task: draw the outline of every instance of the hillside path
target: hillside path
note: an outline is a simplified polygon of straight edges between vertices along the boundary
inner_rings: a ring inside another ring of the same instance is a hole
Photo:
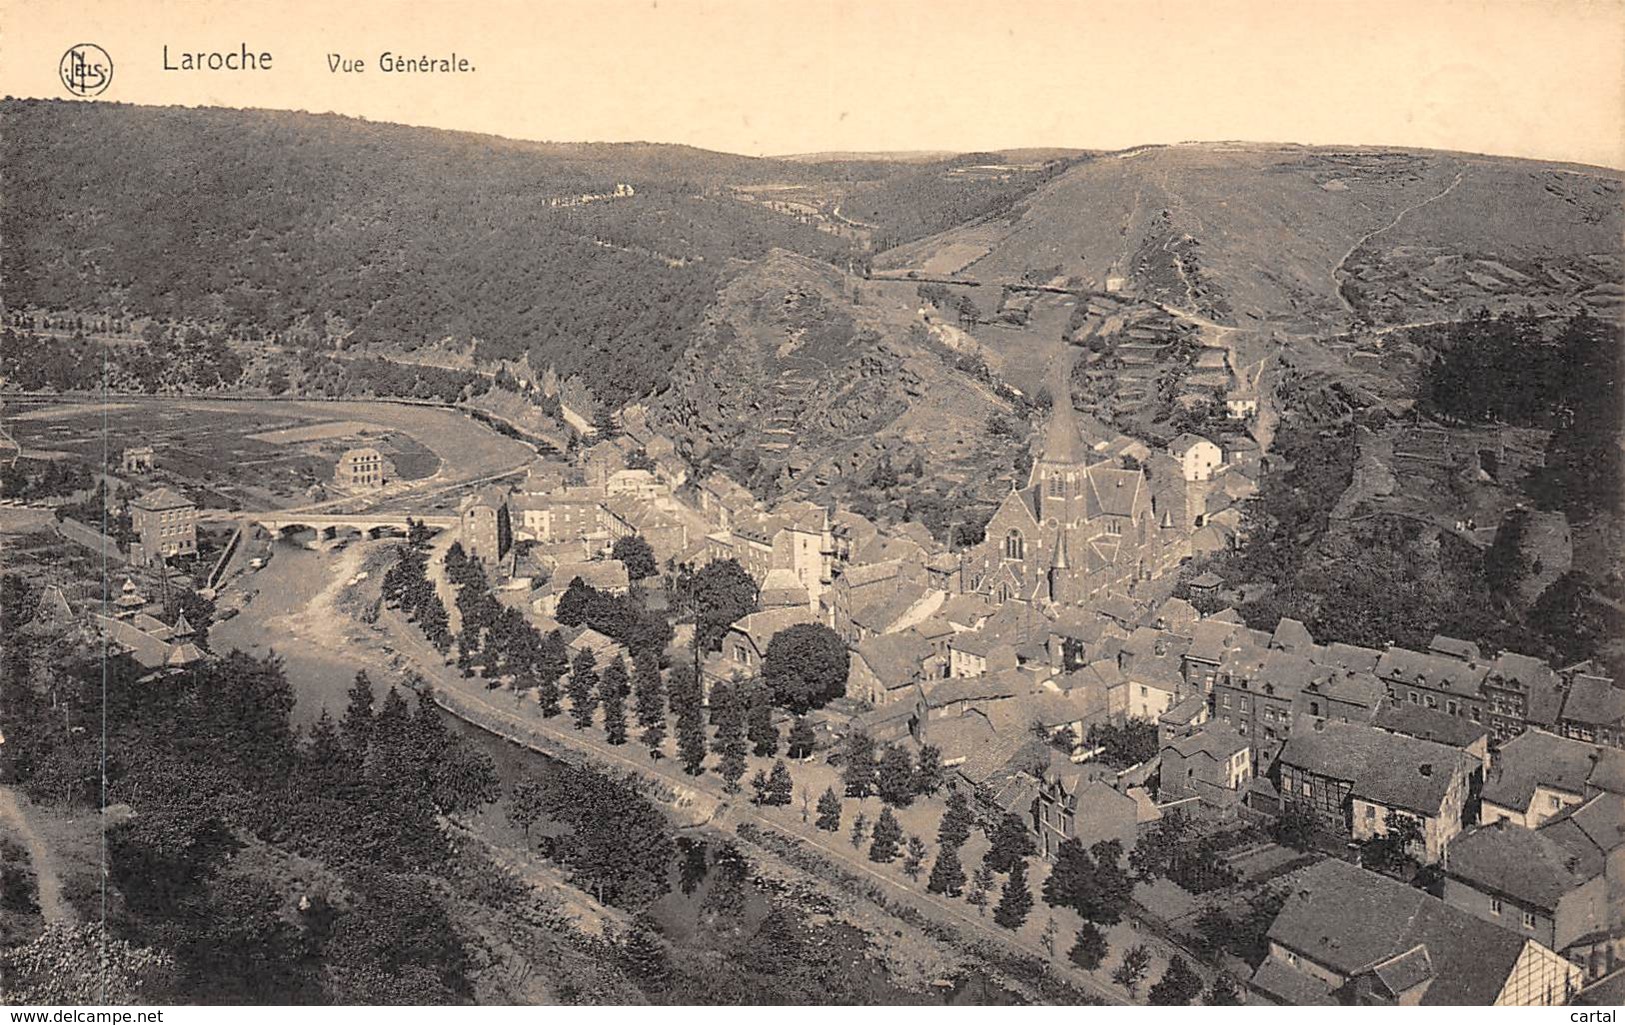
[[[1459,186],[1465,177],[1466,169],[1462,168],[1455,176],[1451,183],[1438,193],[1403,208],[1389,222],[1359,238],[1333,267],[1331,276],[1334,293],[1347,314],[1355,314],[1354,307],[1347,299],[1342,290],[1344,266],[1354,253],[1373,238],[1397,226],[1406,215],[1443,198]]]
[[[38,891],[38,901],[43,919],[47,924],[72,921],[74,915],[63,898],[60,876],[53,854],[31,823],[17,794],[12,788],[0,786],[0,824],[16,835],[28,853],[36,879]]]

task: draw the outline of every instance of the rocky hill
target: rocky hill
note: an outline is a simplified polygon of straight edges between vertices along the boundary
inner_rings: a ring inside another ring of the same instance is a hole
[[[671,371],[671,385],[655,403],[655,418],[701,461],[714,462],[747,477],[758,492],[798,489],[804,493],[865,480],[882,459],[902,467],[918,456],[936,473],[976,478],[966,467],[983,464],[985,427],[991,415],[1012,415],[1016,405],[993,384],[959,367],[960,356],[923,328],[913,307],[825,264],[780,250],[740,272],[721,292],[687,351]]]
[[[1068,279],[1101,289],[1119,277],[1124,290],[1229,326],[1272,326],[1303,333],[1365,322],[1381,326],[1454,317],[1478,307],[1587,307],[1600,311],[1620,310],[1625,191],[1619,173],[1608,169],[1439,152],[1213,144],[1145,148],[1085,161],[1039,188],[1003,217],[969,223],[880,255],[877,269],[921,268],[985,280]]]

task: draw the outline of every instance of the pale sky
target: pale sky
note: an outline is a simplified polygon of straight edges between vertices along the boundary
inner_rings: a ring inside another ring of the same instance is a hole
[[[969,150],[1027,146],[1117,148],[1143,143],[1222,139],[1431,147],[1625,166],[1625,0],[1072,0],[547,0],[532,3],[383,0],[139,2],[0,0],[0,92],[14,96],[63,97],[57,62],[72,43],[95,42],[108,51],[116,70],[103,100],[148,104],[249,106],[342,113],[372,119],[547,140],[675,142],[756,155],[839,150]],[[239,49],[274,53],[272,71],[164,72],[162,52]],[[466,56],[477,70],[463,75],[387,75],[376,64],[385,52]],[[366,60],[363,75],[329,73],[329,52]]]

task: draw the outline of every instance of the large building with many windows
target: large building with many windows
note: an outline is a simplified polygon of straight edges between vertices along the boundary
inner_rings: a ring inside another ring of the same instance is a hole
[[[139,497],[130,504],[132,527],[138,539],[132,547],[132,560],[139,563],[155,564],[173,556],[195,554],[197,550],[197,508],[190,500],[168,488],[158,488]]]
[[[1189,534],[1179,525],[1160,526],[1152,490],[1142,468],[1125,468],[1120,459],[1104,458],[1085,445],[1069,403],[1059,402],[1052,415],[1026,487],[1010,492],[988,523],[983,543],[967,554],[964,565],[965,589],[1001,603],[1012,600],[1044,605],[1078,604],[1113,593],[1133,594],[1137,583],[1171,570],[1189,553]]]

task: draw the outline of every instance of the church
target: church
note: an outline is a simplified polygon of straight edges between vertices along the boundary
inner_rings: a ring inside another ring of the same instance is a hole
[[[1057,403],[1025,488],[1012,490],[989,521],[983,543],[965,556],[964,586],[999,603],[1014,600],[1043,606],[1080,604],[1116,593],[1133,596],[1139,583],[1175,569],[1190,552],[1189,531],[1160,512],[1143,468],[1125,468],[1120,459],[1095,453],[1084,441],[1069,403]]]

